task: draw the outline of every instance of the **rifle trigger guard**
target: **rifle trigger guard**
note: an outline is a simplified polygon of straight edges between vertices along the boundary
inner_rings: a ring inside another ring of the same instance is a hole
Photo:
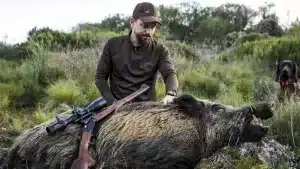
[[[90,118],[81,119],[80,121],[83,125],[87,125],[89,121],[92,117],[88,117]]]

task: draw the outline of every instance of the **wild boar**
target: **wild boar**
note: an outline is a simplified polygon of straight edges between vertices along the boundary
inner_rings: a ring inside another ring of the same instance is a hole
[[[263,119],[271,118],[273,115],[270,105],[266,103],[247,105],[235,108],[222,104],[199,99],[189,94],[183,94],[175,99],[173,104],[168,105],[164,105],[158,102],[137,102],[124,105],[98,124],[93,140],[91,141],[90,152],[96,161],[96,165],[91,168],[97,169],[122,169],[126,168],[161,169],[190,169],[196,167],[200,159],[209,156],[216,151],[228,145],[234,145],[246,142],[257,142],[267,135],[268,131],[267,127],[251,124],[253,116]],[[69,169],[78,155],[78,151],[80,144],[82,126],[78,124],[69,125],[65,130],[54,135],[48,135],[46,131],[46,124],[42,124],[23,132],[16,140],[9,151],[8,158],[8,168],[13,169]]]

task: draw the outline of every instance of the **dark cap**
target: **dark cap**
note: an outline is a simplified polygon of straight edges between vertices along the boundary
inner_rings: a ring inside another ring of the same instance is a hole
[[[132,17],[135,19],[139,19],[146,23],[149,22],[156,22],[162,25],[160,21],[159,21],[157,9],[156,8],[152,3],[148,2],[143,2],[139,3],[135,6]]]

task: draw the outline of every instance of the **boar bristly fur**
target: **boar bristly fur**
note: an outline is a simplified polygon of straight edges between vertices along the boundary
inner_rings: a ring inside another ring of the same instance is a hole
[[[251,116],[251,108],[235,109],[229,106],[198,99],[190,95],[185,94],[175,99],[173,104],[168,105],[164,105],[158,102],[141,102],[131,103],[124,105],[118,109],[111,115],[97,124],[93,139],[91,141],[90,152],[97,163],[92,169],[123,169],[127,168],[136,169],[192,169],[197,165],[201,158],[208,156],[232,142],[239,142],[240,139],[245,142],[249,141],[240,137],[248,136],[243,130],[253,134],[250,141],[258,141],[267,134],[267,130],[261,133],[262,126],[255,126],[256,131],[252,131],[253,127],[244,120]],[[71,124],[63,131],[59,132],[54,135],[48,135],[45,128],[47,124],[42,124],[22,133],[15,141],[8,154],[8,166],[12,169],[69,169],[73,161],[78,157],[78,150],[81,138],[82,126],[78,124]],[[256,112],[257,115],[264,112]]]

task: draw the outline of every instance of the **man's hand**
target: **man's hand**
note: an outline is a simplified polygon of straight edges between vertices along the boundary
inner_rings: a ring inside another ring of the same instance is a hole
[[[175,98],[175,96],[167,95],[160,101],[165,105],[172,103]]]

